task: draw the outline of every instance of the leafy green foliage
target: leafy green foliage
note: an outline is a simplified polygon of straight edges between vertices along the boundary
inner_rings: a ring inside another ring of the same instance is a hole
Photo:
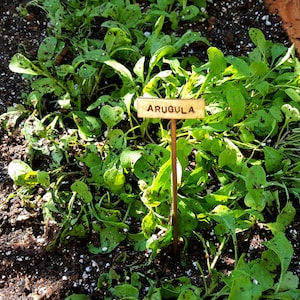
[[[134,100],[139,96],[162,98],[206,98],[206,117],[202,120],[187,120],[179,122],[177,132],[179,236],[187,245],[192,238],[199,238],[207,254],[207,270],[212,279],[209,287],[199,266],[204,282],[204,289],[193,286],[187,277],[169,280],[157,285],[152,284],[146,299],[200,299],[210,297],[218,287],[213,299],[258,299],[264,296],[273,299],[298,299],[297,279],[288,269],[294,251],[283,231],[293,220],[296,212],[291,199],[300,197],[298,151],[300,140],[297,125],[299,118],[299,62],[292,48],[266,40],[260,29],[251,28],[249,34],[256,48],[246,57],[224,56],[221,50],[213,47],[198,33],[188,31],[181,36],[164,32],[166,26],[176,32],[179,23],[204,17],[205,1],[152,1],[147,11],[143,11],[137,4],[122,0],[106,1],[73,1],[45,0],[38,3],[46,11],[52,25],[52,33],[40,44],[35,61],[31,61],[20,52],[11,58],[10,69],[15,72],[25,74],[30,81],[32,89],[27,98],[26,105],[12,108],[0,117],[3,126],[9,131],[24,118],[23,133],[29,145],[31,161],[27,163],[17,160],[10,163],[9,174],[19,188],[11,197],[17,195],[26,200],[43,198],[45,218],[56,221],[62,229],[53,242],[46,247],[49,251],[74,239],[87,239],[92,233],[94,242],[88,241],[87,246],[91,253],[104,255],[111,252],[126,240],[137,250],[152,249],[150,260],[173,241],[173,228],[170,220],[171,186],[170,136],[166,122],[156,119],[138,120]],[[277,211],[276,221],[264,224],[274,236],[265,245],[261,258],[246,262],[238,244],[239,233],[249,230],[257,222],[264,223],[264,213],[271,208]],[[99,277],[98,289],[108,288],[113,298],[138,299],[140,295],[137,273],[131,273],[131,280],[113,287],[113,281],[122,278],[113,268]],[[184,45],[200,41],[207,44],[208,62],[204,63],[194,58],[192,65],[179,55]],[[229,239],[233,245],[235,266],[229,277],[222,276],[214,267]],[[201,233],[210,226],[218,241],[218,247],[203,238]],[[89,34],[97,17],[102,29],[97,39]],[[132,233],[127,221],[128,216],[140,224],[140,231]],[[46,170],[36,170],[35,164],[47,156]],[[68,299],[85,299],[83,295],[71,295]],[[275,273],[280,266],[280,277]]]

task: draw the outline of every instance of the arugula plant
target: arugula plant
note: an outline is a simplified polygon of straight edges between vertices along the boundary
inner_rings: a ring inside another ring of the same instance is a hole
[[[11,59],[10,70],[23,74],[31,80],[31,90],[25,104],[12,108],[0,118],[8,131],[24,119],[23,133],[30,146],[30,163],[13,161],[9,167],[9,174],[19,187],[17,194],[32,204],[43,188],[44,218],[55,220],[61,227],[61,231],[47,250],[74,239],[88,238],[92,233],[98,241],[86,245],[92,253],[103,254],[111,252],[126,239],[137,250],[152,249],[151,259],[160,251],[172,243],[172,226],[169,221],[171,197],[170,180],[170,137],[168,125],[160,120],[138,120],[134,104],[136,96],[171,98],[205,98],[207,115],[203,120],[178,121],[177,139],[179,180],[178,185],[180,237],[186,246],[194,237],[201,241],[208,257],[205,267],[198,265],[204,279],[204,267],[214,279],[210,285],[204,281],[204,290],[192,286],[187,278],[180,278],[180,288],[171,281],[166,282],[159,288],[155,286],[149,300],[156,297],[199,298],[213,295],[213,299],[220,297],[255,299],[263,295],[272,299],[297,296],[296,278],[287,270],[293,251],[284,234],[285,229],[293,220],[295,213],[291,195],[299,197],[299,167],[294,140],[298,144],[299,98],[299,63],[293,49],[267,41],[260,30],[252,28],[249,33],[255,48],[247,57],[226,56],[217,48],[209,47],[207,51],[208,59],[206,63],[198,62],[187,68],[187,60],[178,56],[183,45],[199,41],[208,43],[199,33],[187,32],[182,36],[171,35],[163,31],[167,22],[174,31],[181,21],[202,17],[203,1],[180,1],[178,6],[172,1],[152,1],[147,12],[127,1],[49,1],[30,1],[46,10],[52,25],[57,24],[50,35],[40,44],[36,61],[30,61],[20,52]],[[238,246],[239,233],[249,230],[258,222],[264,222],[264,213],[275,205],[277,212],[276,220],[265,225],[275,237],[265,243],[267,249],[260,259],[246,264]],[[224,277],[216,271],[218,259],[229,242],[233,245],[235,265],[231,277]],[[110,286],[112,296],[138,298],[139,290],[135,284],[126,282],[118,287]],[[212,227],[219,243],[215,246],[204,238],[203,231]],[[36,170],[33,165],[43,154],[50,158],[50,163],[42,170]],[[133,234],[127,222],[128,217],[137,219],[141,225],[141,231]],[[102,23],[99,40],[89,33],[98,17]],[[99,277],[99,289],[103,280],[111,280],[115,273]],[[220,277],[223,285],[222,289],[217,283]],[[281,272],[277,277],[276,269],[279,265]],[[285,255],[280,244],[289,251]],[[260,273],[264,268],[264,279]],[[213,294],[217,286],[219,291]]]

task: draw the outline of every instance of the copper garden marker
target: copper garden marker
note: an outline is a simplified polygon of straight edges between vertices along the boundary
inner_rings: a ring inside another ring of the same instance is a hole
[[[177,188],[176,145],[176,119],[193,119],[204,118],[205,104],[204,99],[168,99],[146,98],[139,97],[136,101],[138,117],[143,118],[153,118],[170,119],[171,125],[170,129],[171,131],[171,144],[172,176],[172,207],[171,211],[173,230],[173,236],[174,256],[177,256],[178,252],[178,213]]]

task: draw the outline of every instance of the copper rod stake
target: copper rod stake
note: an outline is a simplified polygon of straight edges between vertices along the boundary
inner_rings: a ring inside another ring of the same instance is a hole
[[[177,161],[176,154],[176,122],[175,118],[170,120],[171,124],[171,148],[172,170],[172,216],[173,234],[173,238],[174,256],[176,257],[178,254],[178,210],[177,189],[177,166],[176,159]]]

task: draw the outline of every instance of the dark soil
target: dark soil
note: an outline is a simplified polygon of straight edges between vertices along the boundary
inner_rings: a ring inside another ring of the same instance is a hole
[[[144,267],[150,253],[136,253],[126,244],[122,245],[112,253],[104,256],[90,254],[85,247],[85,241],[78,241],[49,253],[44,248],[55,236],[57,229],[54,225],[44,223],[41,209],[37,203],[34,207],[23,206],[18,197],[7,198],[10,193],[14,191],[14,186],[7,174],[7,166],[12,159],[20,159],[27,160],[26,144],[19,131],[9,135],[0,129],[0,285],[0,299],[62,299],[73,293],[85,293],[90,295],[92,299],[104,299],[104,293],[95,290],[100,273],[107,272],[112,268],[122,276],[126,276],[126,271],[136,270],[150,279],[177,278],[182,275],[189,276],[195,284],[201,285],[200,273],[195,264],[197,261],[205,267],[205,259],[201,244],[196,241],[191,245],[183,258],[186,263],[183,267],[182,261],[174,261],[168,251],[160,254],[151,265]],[[246,55],[253,47],[248,36],[249,27],[260,28],[268,39],[289,45],[289,39],[282,28],[280,18],[276,15],[270,15],[264,7],[262,0],[236,0],[208,1],[208,22],[190,24],[188,29],[199,30],[215,46],[222,50],[225,54]],[[46,36],[47,22],[44,13],[33,7],[28,18],[19,17],[18,6],[29,1],[3,0],[0,6],[0,56],[1,60],[0,113],[4,113],[9,106],[22,102],[22,92],[27,90],[26,82],[21,77],[9,71],[8,64],[13,54],[20,51],[30,58],[34,58],[40,41]],[[246,236],[240,236],[240,243],[249,257],[253,258],[264,248],[262,243],[268,236],[268,232],[260,228],[255,228]],[[287,234],[295,249],[291,270],[300,276],[300,235],[300,221],[295,221],[289,228]],[[183,50],[183,55],[196,54],[205,60],[205,50],[197,44]],[[219,267],[228,272],[232,266],[232,255],[229,251],[221,257]],[[213,235],[208,231],[205,235],[213,241]],[[126,264],[120,259],[120,255],[126,255]],[[146,280],[144,287],[146,292],[148,284]]]

